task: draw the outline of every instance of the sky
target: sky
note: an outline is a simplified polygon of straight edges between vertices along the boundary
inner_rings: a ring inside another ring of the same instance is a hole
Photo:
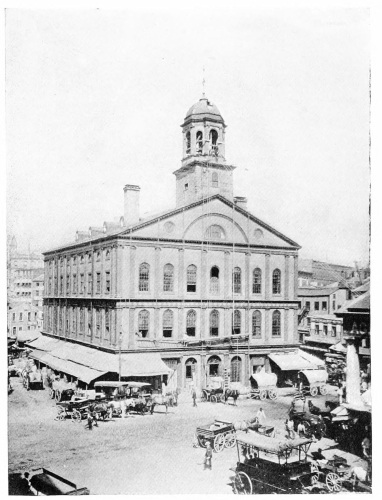
[[[369,254],[369,10],[360,8],[290,9],[278,10],[222,8],[212,11],[207,2],[203,9],[111,10],[6,10],[6,128],[7,192],[7,232],[15,235],[20,248],[43,251],[74,240],[75,232],[97,226],[123,214],[123,188],[125,184],[138,184],[141,188],[141,215],[175,207],[175,170],[179,168],[182,154],[181,125],[188,109],[201,98],[203,73],[205,66],[206,95],[219,109],[226,123],[226,160],[237,167],[234,173],[234,195],[248,197],[248,211],[301,245],[300,256],[340,264],[367,263]]]

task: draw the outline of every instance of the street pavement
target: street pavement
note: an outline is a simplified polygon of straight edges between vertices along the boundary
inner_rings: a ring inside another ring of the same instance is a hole
[[[9,397],[9,472],[29,470],[43,466],[90,490],[91,494],[232,494],[231,480],[237,460],[237,448],[227,449],[218,454],[213,453],[212,470],[204,470],[203,465],[205,449],[192,447],[196,427],[213,422],[215,418],[235,422],[253,418],[261,406],[265,412],[268,425],[273,425],[282,433],[284,429],[284,424],[292,399],[293,389],[282,389],[276,401],[263,400],[239,399],[236,406],[229,404],[201,402],[194,409],[190,394],[181,393],[178,407],[169,409],[169,414],[165,414],[164,407],[157,407],[153,415],[135,416],[103,422],[90,431],[85,428],[85,422],[76,423],[68,419],[64,421],[54,420],[57,413],[55,402],[49,399],[47,391],[26,391],[17,378],[12,380],[15,390]],[[327,453],[332,453],[334,442],[325,439],[312,444],[312,450],[321,447]],[[335,388],[330,388],[328,396],[314,398],[314,404],[324,409],[325,399],[335,399]],[[359,457],[347,457],[349,463],[360,461]]]

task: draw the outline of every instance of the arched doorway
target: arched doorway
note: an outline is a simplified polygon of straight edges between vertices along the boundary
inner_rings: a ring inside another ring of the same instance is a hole
[[[206,369],[206,377],[207,385],[217,380],[218,377],[222,377],[223,373],[223,369],[221,357],[214,355],[208,359]]]
[[[231,362],[230,377],[230,381],[233,382],[242,382],[242,361],[240,357],[236,356],[232,358]]]
[[[193,385],[196,389],[197,387],[197,363],[196,359],[191,357],[186,360],[185,365],[185,381],[184,385],[186,389],[190,389]]]

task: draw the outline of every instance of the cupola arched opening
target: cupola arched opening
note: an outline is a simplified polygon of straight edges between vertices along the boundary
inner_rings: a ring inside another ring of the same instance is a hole
[[[186,153],[188,156],[191,152],[191,135],[189,130],[186,134]]]
[[[198,154],[202,154],[203,150],[203,135],[202,131],[197,131],[196,136],[196,153]]]

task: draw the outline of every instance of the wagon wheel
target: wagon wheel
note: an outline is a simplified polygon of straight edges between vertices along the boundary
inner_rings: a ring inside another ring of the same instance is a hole
[[[340,492],[342,488],[342,485],[340,477],[336,473],[332,472],[329,472],[326,476],[325,482],[327,487],[330,492]]]
[[[237,494],[248,494],[246,495],[252,494],[253,490],[252,483],[248,475],[244,472],[239,472],[235,474],[234,483],[234,492]]]
[[[271,389],[268,391],[268,395],[269,399],[273,400],[277,398],[277,393],[276,389]]]
[[[198,442],[199,446],[203,448],[206,448],[206,444],[207,440],[203,437],[198,435],[196,435]]]
[[[267,397],[267,391],[265,390],[261,390],[260,393],[259,398],[260,396],[260,400],[265,400]]]
[[[317,396],[318,392],[318,388],[314,386],[310,388],[310,392],[309,390],[311,396],[313,397]]]
[[[54,395],[56,402],[60,402],[61,400],[61,391],[57,390],[55,392],[55,397]]]
[[[235,446],[236,442],[236,438],[234,433],[230,432],[225,435],[225,447],[227,448],[231,448]]]
[[[318,466],[314,463],[311,463],[311,484],[313,485],[317,483],[319,478],[319,470]]]
[[[55,392],[53,388],[49,388],[49,397],[52,399],[54,399],[55,395]]]
[[[217,402],[217,398],[216,395],[211,395],[210,398],[210,402],[215,403]]]
[[[214,442],[214,449],[216,453],[217,453],[221,452],[224,448],[224,443],[225,441],[224,436],[223,434],[219,434],[215,437]]]
[[[320,389],[320,394],[322,395],[326,395],[327,393],[327,389],[326,385],[322,385],[321,387],[320,385],[319,391]]]
[[[77,422],[81,422],[82,418],[80,411],[79,411],[76,409],[74,409],[71,416],[72,420],[72,421]]]
[[[58,413],[56,417],[56,420],[60,420],[61,421],[65,419],[66,417],[66,411],[64,407],[60,406],[58,406],[57,409],[58,409]]]

